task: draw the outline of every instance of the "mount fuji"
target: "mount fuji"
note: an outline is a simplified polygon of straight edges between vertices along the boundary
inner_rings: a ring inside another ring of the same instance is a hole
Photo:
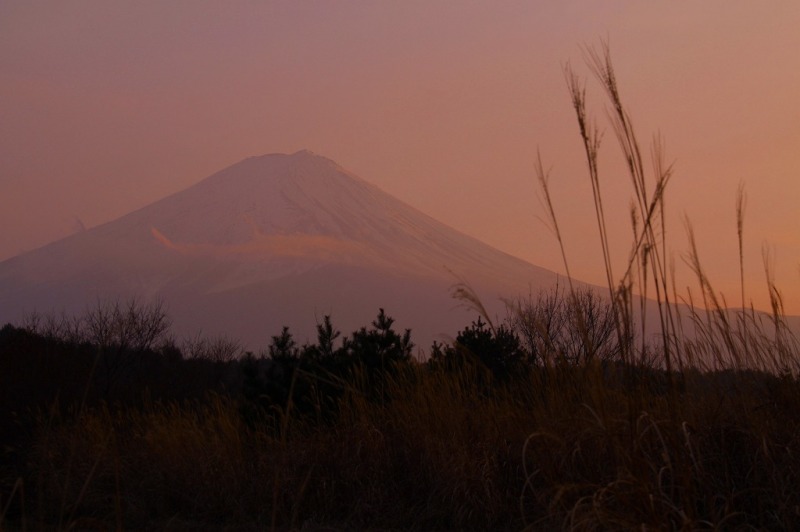
[[[441,223],[344,170],[334,162],[305,150],[290,155],[274,154],[248,158],[209,177],[191,187],[103,225],[89,229],[0,263],[0,323],[19,321],[29,311],[79,313],[101,300],[134,298],[165,301],[176,335],[225,334],[240,339],[247,347],[262,348],[286,324],[301,342],[314,336],[316,323],[329,313],[335,326],[346,333],[371,321],[381,307],[396,320],[397,329],[412,328],[412,340],[425,349],[432,340],[450,337],[476,317],[451,298],[451,289],[460,279],[469,283],[482,298],[490,313],[504,315],[500,296],[513,297],[556,284],[556,274],[499,251]]]

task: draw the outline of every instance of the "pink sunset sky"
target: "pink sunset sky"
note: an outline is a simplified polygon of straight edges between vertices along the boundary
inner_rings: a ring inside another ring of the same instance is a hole
[[[186,187],[246,156],[311,149],[436,218],[507,252],[556,271],[563,271],[557,244],[539,217],[545,216],[537,197],[534,168],[537,147],[549,169],[572,274],[601,285],[605,278],[583,154],[562,70],[566,60],[588,78],[590,106],[603,127],[604,102],[583,62],[581,47],[609,40],[620,88],[644,147],[660,132],[676,173],[667,192],[668,228],[680,288],[693,283],[682,260],[687,248],[683,216],[693,221],[701,257],[714,284],[734,306],[740,304],[735,199],[740,181],[746,187],[745,258],[748,297],[763,308],[766,301],[762,248],[768,246],[789,313],[800,312],[800,1],[760,3],[713,0],[680,4],[633,1],[450,2],[408,1],[228,2],[3,1],[0,13],[0,260],[119,216]],[[629,203],[633,194],[610,127],[606,127],[601,170],[616,264],[625,261],[630,245]]]

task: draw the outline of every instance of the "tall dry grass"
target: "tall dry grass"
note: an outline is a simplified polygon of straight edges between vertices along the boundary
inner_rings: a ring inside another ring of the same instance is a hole
[[[294,409],[294,379],[287,404],[271,406],[262,423],[251,423],[242,414],[242,396],[212,394],[190,401],[140,401],[135,404],[97,404],[69,411],[59,407],[40,412],[23,473],[2,485],[0,528],[107,528],[331,530],[374,529],[398,530],[799,529],[800,521],[800,391],[797,341],[787,328],[780,295],[764,262],[773,305],[771,316],[745,308],[746,289],[742,280],[742,310],[730,310],[705,275],[690,224],[687,261],[698,280],[700,299],[677,293],[668,252],[664,199],[672,174],[659,139],[654,140],[649,171],[629,115],[625,111],[607,45],[586,51],[588,67],[608,97],[611,125],[627,165],[634,198],[631,217],[634,235],[629,259],[621,270],[612,265],[598,160],[601,135],[588,113],[584,83],[569,65],[565,72],[585,153],[594,200],[618,351],[615,358],[567,359],[551,341],[542,344],[551,350],[511,379],[497,380],[485,366],[468,358],[451,367],[409,363],[382,380],[385,391],[377,402],[363,375],[354,374],[344,383],[335,416],[319,421]],[[596,352],[592,330],[570,278],[568,313],[585,352]],[[561,245],[565,269],[569,267],[544,166],[539,158],[538,177],[548,218]],[[736,206],[740,276],[745,279],[742,254],[746,197],[740,188]],[[656,343],[648,343],[643,324],[651,311],[660,325]],[[526,325],[548,333],[535,319]]]
[[[537,367],[509,382],[492,382],[479,365],[465,365],[456,371],[412,366],[388,383],[390,402],[371,401],[355,387],[341,400],[339,417],[327,425],[287,414],[281,431],[268,424],[250,426],[244,422],[236,400],[217,396],[195,403],[151,403],[142,408],[92,408],[71,419],[45,420],[30,456],[33,475],[24,479],[27,493],[36,495],[25,504],[29,526],[150,528],[324,529],[471,529],[720,528],[793,529],[800,524],[797,462],[800,396],[795,379],[762,374],[685,372],[670,383],[663,371],[649,370],[632,376],[625,366],[595,364]]]
[[[672,167],[665,163],[662,140],[655,136],[650,149],[651,171],[647,170],[642,149],[622,100],[607,43],[584,50],[587,65],[607,97],[607,115],[627,167],[633,194],[631,217],[634,237],[628,262],[621,275],[615,275],[611,257],[598,160],[602,134],[587,110],[586,84],[568,64],[564,72],[583,144],[612,308],[625,371],[635,374],[653,366],[651,355],[657,353],[656,367],[664,368],[664,395],[626,393],[623,410],[607,409],[616,402],[606,395],[602,382],[597,405],[582,403],[588,412],[579,434],[567,439],[556,433],[537,431],[530,435],[529,445],[543,445],[551,453],[553,445],[563,445],[582,458],[588,449],[604,451],[593,459],[614,465],[618,473],[598,483],[565,483],[564,463],[544,481],[554,490],[547,504],[562,506],[561,521],[544,520],[551,525],[572,528],[652,526],[674,528],[719,527],[794,528],[798,512],[783,504],[790,489],[786,479],[796,441],[797,419],[792,404],[797,402],[798,342],[786,323],[780,292],[775,285],[768,256],[765,252],[765,266],[772,314],[759,313],[747,306],[743,255],[746,196],[742,185],[737,192],[736,212],[742,309],[730,310],[723,295],[717,294],[703,268],[690,221],[685,223],[690,246],[685,259],[697,280],[702,298],[696,305],[691,292],[681,297],[675,287],[674,264],[669,264],[664,202],[667,186],[673,176]],[[543,203],[561,248],[565,270],[570,270],[549,189],[549,180],[540,156],[536,167]],[[657,345],[646,344],[647,299],[654,301],[659,325]],[[542,476],[542,469],[525,471],[529,479]],[[592,342],[583,325],[577,324],[585,342]],[[631,332],[638,329],[641,344],[637,345]],[[761,496],[774,488],[771,498]]]

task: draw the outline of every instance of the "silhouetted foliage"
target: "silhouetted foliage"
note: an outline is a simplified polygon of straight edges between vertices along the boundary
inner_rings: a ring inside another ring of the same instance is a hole
[[[317,343],[305,346],[303,349],[303,356],[311,361],[319,364],[329,366],[336,361],[335,359],[342,356],[341,351],[334,346],[335,341],[341,336],[341,332],[333,328],[330,315],[325,315],[321,324],[317,324]]]
[[[477,321],[473,321],[470,326],[459,332],[453,346],[443,346],[434,342],[431,352],[430,365],[455,369],[466,363],[477,361],[490,371],[496,378],[507,379],[513,375],[522,371],[527,365],[529,357],[522,348],[516,333],[506,326],[502,325],[494,329],[490,327],[478,317]]]
[[[336,414],[338,401],[347,390],[357,391],[374,400],[386,401],[385,378],[395,373],[399,366],[410,361],[410,354],[413,347],[408,329],[401,335],[393,330],[394,320],[381,309],[369,328],[364,327],[354,332],[337,347],[335,342],[342,334],[333,327],[330,316],[325,316],[322,323],[317,325],[317,342],[298,347],[288,327],[283,328],[281,334],[273,337],[266,357],[257,358],[249,354],[242,361],[244,413],[249,423],[257,418],[275,420],[275,415],[292,413],[304,417],[312,417],[319,420],[330,420]]]
[[[370,329],[363,327],[352,334],[351,338],[345,340],[342,349],[344,353],[353,363],[362,365],[370,372],[390,370],[394,364],[409,361],[413,344],[410,340],[411,331],[407,329],[402,336],[393,330],[394,319],[386,315],[381,307],[377,318],[373,321]]]

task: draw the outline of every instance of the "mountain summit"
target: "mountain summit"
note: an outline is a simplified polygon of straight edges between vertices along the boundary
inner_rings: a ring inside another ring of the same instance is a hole
[[[489,302],[554,283],[557,275],[499,251],[437,221],[348,172],[330,160],[305,150],[290,155],[276,154],[248,158],[214,174],[195,185],[109,223],[76,234],[23,255],[0,262],[0,322],[19,320],[25,311],[65,310],[77,313],[101,298],[162,298],[167,304],[178,334],[226,333],[240,338],[251,347],[264,347],[281,326],[288,324],[301,340],[313,334],[315,321],[330,313],[336,326],[345,331],[369,323],[381,306],[396,319],[399,327],[412,329],[415,341],[424,347],[439,334],[452,335],[475,317],[465,313],[449,296],[450,287],[460,278],[469,281]]]

